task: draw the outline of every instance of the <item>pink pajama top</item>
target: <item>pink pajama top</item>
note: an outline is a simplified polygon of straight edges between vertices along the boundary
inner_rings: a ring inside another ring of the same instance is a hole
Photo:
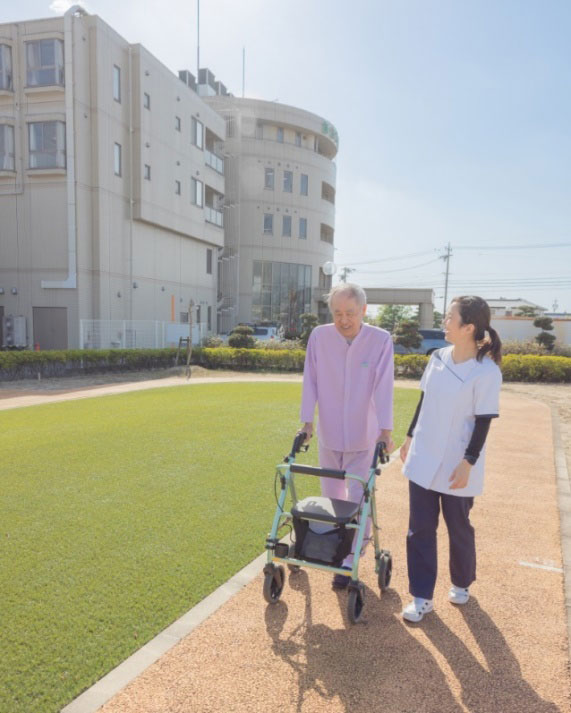
[[[301,422],[313,422],[316,403],[319,411],[318,432],[320,444],[329,449],[343,452],[368,450],[375,443],[382,429],[393,429],[393,387],[394,383],[393,346],[390,334],[385,330],[363,323],[358,334],[350,345],[333,324],[318,326],[311,333],[307,347],[304,365]]]

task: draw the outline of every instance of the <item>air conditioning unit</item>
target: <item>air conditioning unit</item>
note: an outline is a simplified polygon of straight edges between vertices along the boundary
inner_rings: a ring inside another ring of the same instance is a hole
[[[3,342],[2,347],[5,349],[24,349],[28,346],[27,337],[26,318],[23,316],[8,315],[3,318]]]

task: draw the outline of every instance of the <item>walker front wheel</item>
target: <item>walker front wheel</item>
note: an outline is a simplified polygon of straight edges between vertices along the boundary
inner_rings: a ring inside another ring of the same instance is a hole
[[[388,588],[390,584],[392,572],[392,558],[390,552],[382,550],[378,559],[379,564],[378,575],[378,584],[381,592],[385,592]]]
[[[270,604],[274,604],[278,602],[283,590],[285,579],[285,569],[281,566],[277,567],[274,565],[267,565],[264,569],[264,574],[263,595],[266,601]]]
[[[363,585],[354,586],[348,585],[350,586],[348,598],[348,607],[347,611],[350,622],[354,624],[358,623],[361,619],[364,603],[364,590]]]

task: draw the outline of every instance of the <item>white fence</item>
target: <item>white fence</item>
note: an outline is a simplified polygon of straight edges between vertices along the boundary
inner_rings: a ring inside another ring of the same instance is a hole
[[[109,349],[113,348],[134,349],[176,347],[179,343],[179,337],[189,337],[189,324],[165,322],[150,320],[96,320],[82,319],[80,323],[80,349]],[[192,331],[192,345],[199,345],[203,337],[208,335],[206,323],[193,324]]]

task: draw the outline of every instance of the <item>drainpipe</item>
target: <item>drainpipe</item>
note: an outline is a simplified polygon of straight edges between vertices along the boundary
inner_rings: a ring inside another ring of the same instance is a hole
[[[64,281],[41,281],[41,288],[52,288],[75,289],[77,285],[77,242],[76,209],[75,164],[75,151],[73,89],[73,17],[79,14],[84,15],[89,14],[79,5],[74,5],[67,10],[64,16],[64,48],[65,88],[66,138],[67,197],[67,228],[68,250],[68,275]]]

